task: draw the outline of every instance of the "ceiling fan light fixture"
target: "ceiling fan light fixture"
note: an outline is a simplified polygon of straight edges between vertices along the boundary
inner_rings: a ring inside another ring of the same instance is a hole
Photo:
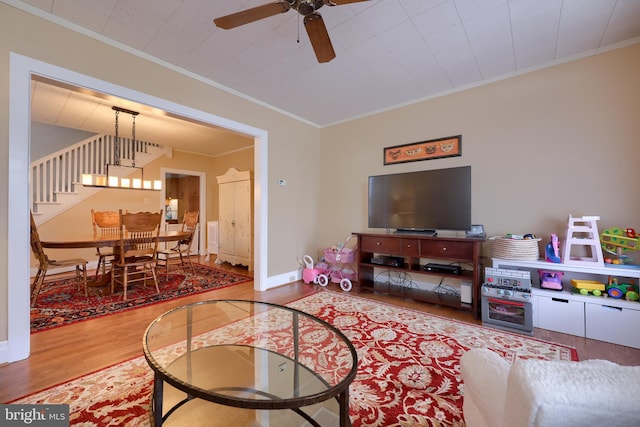
[[[325,0],[300,0],[297,6],[298,11],[301,15],[306,16],[313,13],[325,4]]]

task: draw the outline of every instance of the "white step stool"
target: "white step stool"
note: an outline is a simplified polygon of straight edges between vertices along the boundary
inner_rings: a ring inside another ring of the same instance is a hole
[[[604,266],[604,260],[596,221],[601,218],[598,216],[585,216],[578,218],[574,218],[570,214],[564,247],[562,254],[563,263],[568,264],[586,264],[592,266]],[[573,248],[577,248],[582,252],[577,256],[572,253]]]

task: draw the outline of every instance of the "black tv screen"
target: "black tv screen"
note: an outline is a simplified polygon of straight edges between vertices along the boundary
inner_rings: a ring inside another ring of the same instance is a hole
[[[406,231],[427,232],[437,230],[469,230],[471,226],[471,166],[375,176],[369,176],[368,189],[368,228],[382,228]]]

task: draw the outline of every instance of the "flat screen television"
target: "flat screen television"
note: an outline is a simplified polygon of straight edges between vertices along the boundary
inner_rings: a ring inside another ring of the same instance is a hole
[[[469,230],[471,226],[471,166],[384,175],[370,176],[368,182],[368,228],[395,229],[399,232],[416,232],[436,235],[436,230]]]

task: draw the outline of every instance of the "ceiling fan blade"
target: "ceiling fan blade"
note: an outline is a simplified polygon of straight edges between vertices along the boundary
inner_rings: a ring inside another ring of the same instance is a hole
[[[214,22],[217,27],[224,29],[230,29],[263,19],[268,17],[287,12],[290,8],[289,2],[285,1],[277,1],[275,2],[266,4],[214,19]]]
[[[324,0],[325,5],[333,6],[347,4],[359,2],[368,1],[370,0]]]
[[[321,16],[317,13],[312,13],[304,17],[304,25],[317,58],[318,62],[322,63],[331,61],[336,55],[331,42],[327,29]]]

